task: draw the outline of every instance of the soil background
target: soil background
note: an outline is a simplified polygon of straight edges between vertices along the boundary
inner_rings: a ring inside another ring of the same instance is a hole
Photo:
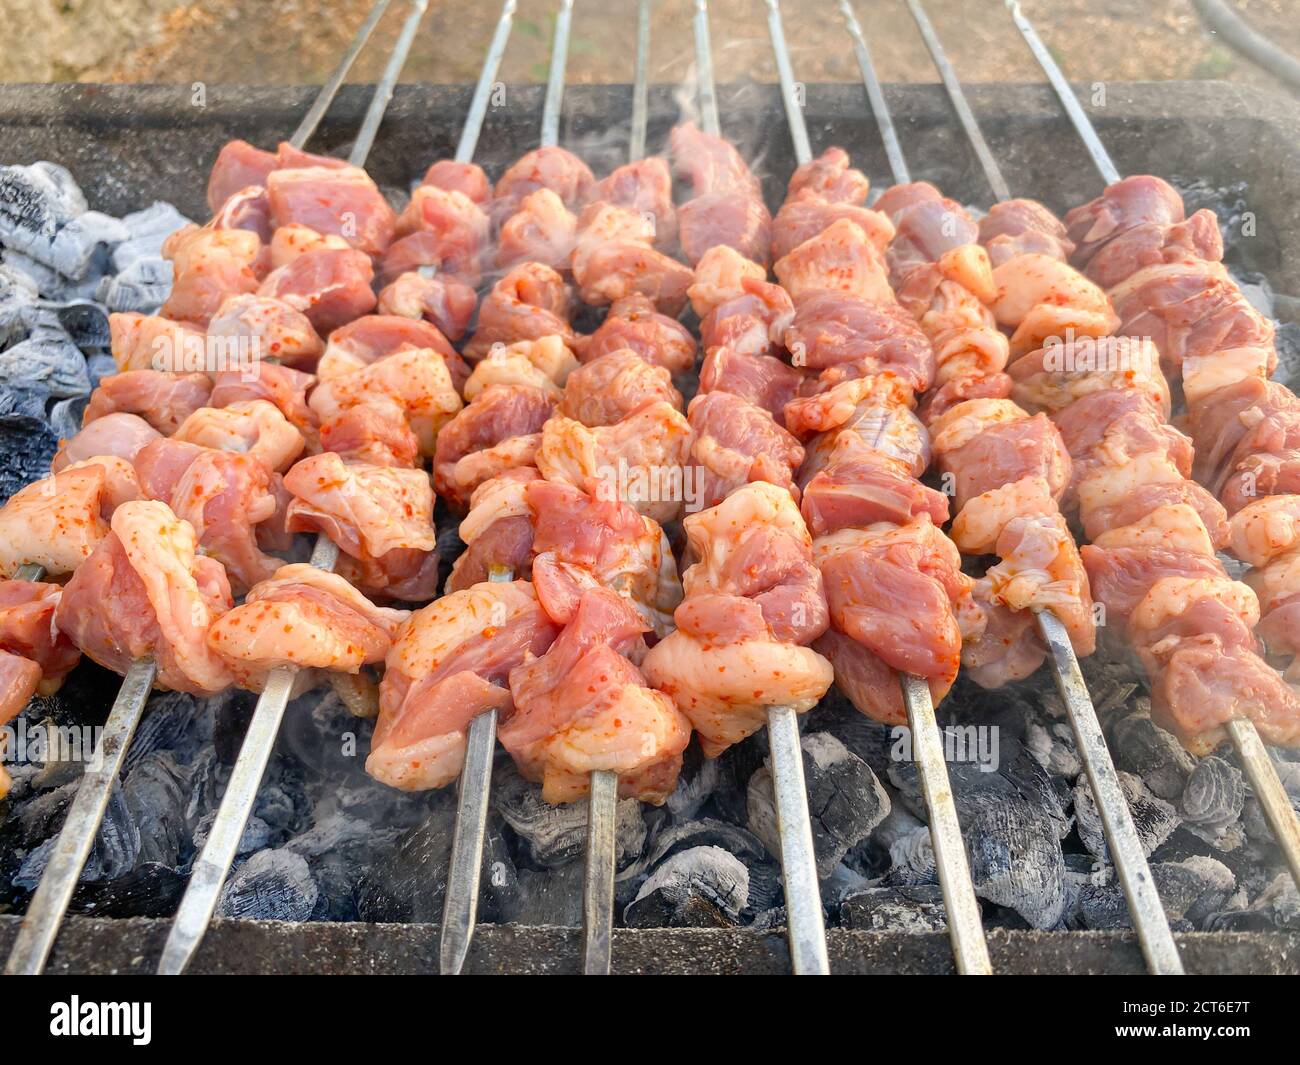
[[[0,0],[0,23],[6,30],[6,47],[0,51],[0,82],[72,81],[297,84],[321,82],[370,8],[372,0]],[[1219,79],[1284,88],[1209,34],[1188,0],[1151,0],[1142,4],[1109,0],[1024,0],[1023,7],[1072,80],[1083,82],[1118,80]],[[1042,75],[1012,25],[1001,0],[926,0],[925,6],[963,81],[1040,81]],[[433,0],[402,81],[466,83],[475,77],[500,9],[499,0]],[[628,82],[631,76],[636,0],[576,0],[567,76],[571,82]],[[855,81],[859,75],[835,0],[783,0],[784,21],[797,77],[805,81]],[[718,81],[776,81],[762,0],[713,0],[709,7]],[[903,0],[854,0],[883,81],[935,82],[939,80]],[[508,83],[544,81],[556,5],[555,0],[519,0],[515,26],[500,77]],[[687,79],[693,64],[692,0],[657,0],[653,8],[652,81],[674,83]],[[1233,4],[1255,29],[1300,56],[1300,0],[1233,0]],[[394,0],[349,78],[373,82],[407,12],[406,2]]]

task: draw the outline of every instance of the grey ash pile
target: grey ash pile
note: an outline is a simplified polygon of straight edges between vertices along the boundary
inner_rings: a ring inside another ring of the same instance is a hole
[[[0,502],[28,482],[46,474],[59,438],[76,434],[85,402],[101,376],[113,372],[106,311],[154,312],[164,302],[172,284],[171,264],[160,256],[163,239],[188,221],[170,205],[161,202],[119,219],[92,210],[66,168],[40,161],[30,166],[0,166],[0,455]]]

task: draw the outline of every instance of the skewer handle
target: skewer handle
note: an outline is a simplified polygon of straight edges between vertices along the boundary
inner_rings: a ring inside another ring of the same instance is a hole
[[[616,868],[617,773],[602,770],[591,773],[590,783],[587,850],[583,900],[584,932],[583,971],[585,975],[608,975],[611,967],[612,930],[614,918],[614,883]]]
[[[364,166],[369,154],[420,24],[427,10],[428,0],[411,0],[411,9],[402,27],[392,53],[372,96],[368,109],[348,160],[353,166]]]
[[[957,970],[962,975],[990,975],[992,971],[979,904],[976,897],[946,765],[943,746],[928,683],[917,676],[902,675],[901,680],[912,737],[912,749],[929,818],[929,826]]]
[[[1278,776],[1272,759],[1253,722],[1247,719],[1228,721],[1226,728],[1248,777],[1252,789],[1279,846],[1295,883],[1300,888],[1300,821]]]
[[[506,0],[486,55],[454,157],[455,161],[465,163],[472,161],[485,117],[490,95],[511,33],[517,0]]]
[[[289,143],[296,148],[302,148],[309,140],[332,103],[349,71],[364,47],[392,0],[375,0],[375,5],[361,24],[338,65],[317,94],[310,107],[289,139]]]
[[[8,974],[36,975],[42,971],[98,834],[112,790],[120,773],[129,744],[142,716],[158,671],[152,657],[135,660],[128,670],[106,722],[98,746],[83,775],[42,877],[23,919],[4,971]]]
[[[712,60],[707,0],[696,0],[693,25],[696,56],[697,80],[697,96],[700,113],[700,125],[705,132],[713,136],[720,136],[720,124],[717,105],[716,90]]]
[[[557,15],[547,85],[545,94],[540,144],[544,147],[556,146],[559,141],[564,85],[572,17],[573,0],[562,0]]]
[[[767,0],[768,14],[768,28],[778,69],[779,82],[785,111],[792,139],[796,164],[803,165],[811,160],[812,152],[801,106],[797,96],[797,90],[782,21],[779,0]]]
[[[830,971],[816,862],[809,813],[797,715],[790,707],[776,706],[768,709],[768,730],[772,774],[787,912],[788,935],[794,974],[799,975],[829,975]]]
[[[1011,199],[1010,190],[998,164],[970,108],[963,89],[931,23],[919,0],[907,0],[907,4],[940,75],[958,118],[974,150],[996,198],[1000,201]]]
[[[1120,181],[1121,175],[1057,62],[1023,13],[1017,0],[1007,0],[1007,7],[1017,28],[1054,89],[1101,176],[1108,185]]]
[[[840,0],[840,7],[848,32],[853,39],[855,54],[869,102],[883,141],[894,184],[910,183],[911,178],[898,135],[859,22],[849,0]]]
[[[1161,975],[1180,975],[1185,972],[1175,943],[1100,724],[1064,625],[1049,611],[1037,613],[1040,632],[1047,645],[1054,665],[1058,688],[1064,702],[1102,824],[1110,853],[1126,898],[1135,930],[1151,973]]]

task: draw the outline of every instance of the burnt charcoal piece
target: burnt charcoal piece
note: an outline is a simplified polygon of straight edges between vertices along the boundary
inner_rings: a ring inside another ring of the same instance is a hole
[[[1015,911],[1033,928],[1048,929],[1058,926],[1065,911],[1064,862],[1060,842],[1070,829],[1055,782],[1015,739],[1002,736],[997,770],[986,772],[973,763],[949,763],[948,770],[978,897]],[[900,762],[891,767],[890,778],[911,811],[918,817],[927,816],[914,763]]]
[[[51,429],[60,439],[69,439],[77,434],[82,427],[82,419],[88,400],[87,395],[57,401],[51,405],[48,419]]]
[[[111,311],[123,312],[154,313],[170,295],[174,277],[173,263],[156,256],[135,258],[118,274],[101,278],[96,289],[95,297]]]
[[[0,464],[0,505],[24,486],[47,475],[58,444],[58,437],[39,413],[33,414],[22,394],[0,384],[0,455],[4,456]]]
[[[236,851],[236,857],[244,857],[271,847],[275,840],[277,833],[260,817],[253,813],[246,821]],[[193,844],[196,851],[202,849],[206,844],[211,827],[217,814],[215,808],[201,818],[194,827],[192,833]]]
[[[885,776],[892,759],[892,751],[895,746],[895,731],[892,727],[876,722],[860,712],[836,689],[832,687],[816,710],[816,727],[819,732],[826,732],[840,740],[851,752],[859,757],[879,776]]]
[[[162,245],[168,235],[192,222],[172,205],[162,201],[156,201],[147,208],[124,215],[120,220],[129,235],[113,249],[112,268],[120,273],[141,257],[156,258],[161,255]]]
[[[562,865],[579,857],[585,852],[587,823],[587,800],[556,806],[542,801],[540,787],[524,780],[511,763],[503,763],[494,771],[491,802],[513,832],[522,839],[533,862],[544,867]],[[647,834],[639,803],[630,798],[618,802],[616,823],[618,863],[621,867],[639,856],[645,845]]]
[[[1111,748],[1114,753],[1116,768],[1139,776],[1154,795],[1171,802],[1176,802],[1196,762],[1174,735],[1155,724],[1147,713],[1134,713],[1120,719],[1113,724]]]
[[[867,837],[888,814],[891,806],[887,793],[867,764],[830,733],[819,732],[803,736],[801,741],[818,874],[823,879],[840,863],[849,849]],[[766,765],[750,778],[748,789],[748,826],[774,856],[781,854],[770,766]]]
[[[1082,767],[1071,728],[1066,722],[1056,721],[1039,722],[1030,721],[1026,732],[1025,743],[1028,750],[1043,768],[1051,775],[1070,781],[1077,779],[1082,771]]]
[[[26,335],[34,302],[39,296],[39,287],[25,274],[0,263],[0,349]]]
[[[699,846],[675,854],[655,870],[642,886],[636,898],[624,911],[624,923],[631,927],[726,927],[741,924],[741,914],[748,905],[749,878],[748,869],[738,857],[719,847]]]
[[[1178,806],[1187,828],[1195,834],[1223,850],[1234,850],[1244,842],[1244,833],[1240,820],[1245,801],[1245,783],[1241,771],[1224,759],[1213,755],[1200,759],[1188,778]]]
[[[356,889],[358,916],[365,921],[440,922],[446,889],[455,816],[455,796],[448,791],[438,793],[425,820],[400,834],[392,847],[374,855],[365,868]],[[515,885],[514,867],[500,831],[491,827],[484,851],[481,879],[480,920],[494,921]]]
[[[1130,773],[1120,772],[1118,776],[1145,854],[1149,857],[1180,825],[1179,814],[1171,804],[1151,793],[1140,778]],[[1074,788],[1074,806],[1080,838],[1088,851],[1100,860],[1109,863],[1111,858],[1099,814],[1088,781],[1083,777]]]
[[[1172,924],[1186,923],[1185,927],[1199,928],[1215,913],[1221,910],[1236,888],[1236,879],[1228,867],[1213,858],[1198,856],[1179,862],[1157,862],[1149,866],[1163,907]],[[1124,929],[1132,926],[1122,888],[1112,875],[1105,884],[1084,884],[1079,890],[1079,911],[1084,927],[1094,930]]]
[[[694,818],[719,785],[721,776],[717,759],[705,759],[697,744],[691,744],[685,752],[682,772],[672,793],[665,802],[665,807],[675,821],[682,822]]]
[[[139,833],[139,860],[175,868],[179,866],[181,857],[190,847],[190,839],[186,823],[185,811],[190,774],[188,768],[178,762],[170,752],[156,751],[139,761],[126,777],[122,787],[124,799]]]
[[[582,926],[582,902],[584,867],[582,862],[572,862],[566,865],[538,870],[525,868],[518,870],[514,890],[504,894],[498,919],[503,923],[537,926],[576,928]]]
[[[115,360],[111,355],[97,355],[87,357],[87,368],[93,386],[97,388],[104,379],[118,372]]]
[[[938,877],[932,837],[928,825],[921,825],[895,839],[889,847],[890,868],[887,875],[887,880],[890,885],[905,886],[937,884]]]
[[[357,919],[356,900],[357,887],[366,869],[390,855],[400,833],[396,828],[377,829],[367,822],[344,813],[330,813],[307,831],[291,839],[284,848],[306,859],[319,892],[311,917],[316,920],[353,920]]]
[[[205,700],[185,693],[169,691],[152,693],[124,760],[124,773],[129,775],[146,757],[156,752],[166,752],[180,762],[192,763],[203,748],[210,743],[213,706],[221,701],[221,696]]]
[[[61,327],[76,346],[84,352],[107,352],[110,347],[110,337],[108,320],[103,308],[96,303],[88,300],[75,300],[54,306],[53,310]]]
[[[1221,912],[1210,915],[1204,926],[1206,931],[1245,931],[1300,930],[1300,893],[1288,871],[1282,871],[1272,878],[1247,906],[1245,889],[1239,891]]]
[[[307,862],[302,856],[286,849],[260,850],[232,872],[222,891],[217,911],[220,916],[228,918],[302,921],[310,919],[318,897],[318,890]]]
[[[88,209],[85,197],[68,171],[55,163],[39,162],[29,166],[0,166],[0,242],[52,266],[54,242],[60,230]]]
[[[34,255],[54,268],[63,276],[74,281],[80,281],[92,273],[101,274],[110,266],[111,258],[110,247],[119,243],[130,235],[119,219],[91,210],[83,213],[60,229],[49,247],[48,260]]]
[[[89,857],[80,877],[81,881],[106,881],[121,877],[132,870],[140,853],[140,835],[120,786],[115,785],[110,794],[105,815]],[[13,881],[16,886],[33,892],[43,875],[64,819],[60,816],[52,835],[27,855]],[[75,785],[67,785],[69,796],[75,791]]]
[[[851,893],[844,898],[840,908],[840,925],[846,928],[873,931],[916,934],[945,931],[947,927],[942,891],[938,886],[918,885],[906,887],[874,887]]]

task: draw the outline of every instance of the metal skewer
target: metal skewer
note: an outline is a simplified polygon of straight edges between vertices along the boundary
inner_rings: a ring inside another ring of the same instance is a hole
[[[30,901],[4,969],[7,974],[38,974],[43,970],[103,820],[112,789],[122,767],[128,747],[142,717],[158,671],[151,656],[132,661],[104,725],[100,743],[86,768],[40,882]],[[288,143],[301,149],[317,128],[352,65],[392,0],[376,0],[329,80],[322,87]],[[15,575],[19,580],[40,581],[46,573],[40,565],[25,565]]]
[[[1184,970],[1173,937],[1094,707],[1065,626],[1052,612],[1036,611],[1039,631],[1049,650],[1059,691],[1065,704],[1078,749],[1102,822],[1107,842],[1129,908],[1135,931],[1151,973],[1179,976]],[[907,0],[954,106],[974,146],[982,167],[998,200],[1011,199],[1007,184],[970,110],[962,86],[918,0]]]
[[[787,911],[787,932],[793,969],[796,975],[828,975],[830,971],[820,891],[810,819],[797,714],[788,706],[769,706],[766,714],[773,786]],[[713,136],[721,136],[712,73],[706,0],[697,0],[695,29],[702,129]],[[786,106],[797,103],[791,99]]]
[[[608,975],[611,968],[615,883],[617,860],[617,830],[618,776],[613,771],[599,770],[589,774],[588,827],[583,886],[583,971],[585,975]],[[650,21],[648,0],[639,0],[638,11],[629,160],[635,161],[644,155],[646,136]]]
[[[899,674],[913,738],[913,754],[927,808],[932,841],[958,973],[986,976],[992,972],[982,921],[944,759],[944,750],[928,683],[922,678]],[[811,161],[812,153],[784,35],[779,0],[767,0],[769,30],[776,58],[785,109],[798,166]]]
[[[215,913],[221,891],[253,807],[289,701],[297,671],[289,666],[272,670],[258,700],[207,841],[196,860],[163,949],[158,971],[162,975],[178,975],[188,967]],[[427,8],[428,0],[412,0],[410,10],[378,85],[349,159],[351,165],[363,166],[417,30]],[[310,563],[321,570],[333,570],[339,555],[337,546],[323,536],[319,536]]]
[[[483,850],[486,837],[492,770],[497,738],[498,712],[493,708],[472,719],[467,734],[465,758],[459,782],[458,802],[440,936],[440,972],[445,975],[459,975],[466,961],[476,925]],[[515,0],[507,0],[489,49],[458,149],[457,160],[466,163],[473,158],[484,115],[488,93],[504,52],[515,7]],[[554,145],[557,141],[564,83],[563,68],[567,55],[571,0],[565,0],[565,8],[558,17],[543,111],[541,145]],[[495,566],[490,569],[489,580],[507,582],[514,579],[513,569]],[[555,77],[555,63],[561,63],[559,78]]]
[[[893,179],[896,184],[906,184],[911,182],[911,178],[893,120],[859,23],[849,0],[840,0],[840,6],[848,31],[854,42],[854,49],[870,105],[882,138]]]
[[[1300,888],[1300,821],[1279,777],[1272,759],[1252,720],[1244,718],[1227,722],[1226,729],[1295,882]],[[1109,185],[1121,180],[1121,175],[1062,71],[1015,0],[1008,0],[1007,7],[1016,26],[1051,83],[1101,177]]]

